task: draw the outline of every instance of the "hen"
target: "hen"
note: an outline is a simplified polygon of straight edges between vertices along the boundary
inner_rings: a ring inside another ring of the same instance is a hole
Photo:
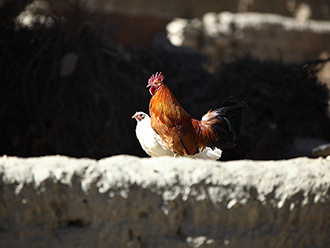
[[[139,141],[141,146],[146,153],[151,157],[168,156],[174,156],[173,152],[170,149],[166,148],[166,144],[162,140],[158,134],[152,129],[150,122],[150,117],[146,113],[142,112],[137,112],[131,117],[136,119],[137,123],[136,128],[136,135]],[[222,151],[219,149],[212,150],[212,149],[208,147],[201,151],[192,156],[192,157],[196,158],[216,160],[221,157]]]
[[[235,101],[230,97],[225,98],[217,103],[199,120],[192,118],[181,106],[173,94],[163,82],[164,77],[161,73],[157,73],[149,79],[147,87],[150,87],[149,91],[152,96],[149,106],[149,110],[151,118],[151,127],[161,138],[165,145],[169,149],[176,155],[193,155],[202,151],[207,147],[214,149],[233,148],[237,139],[241,132],[243,124],[243,109],[248,105],[242,101]]]

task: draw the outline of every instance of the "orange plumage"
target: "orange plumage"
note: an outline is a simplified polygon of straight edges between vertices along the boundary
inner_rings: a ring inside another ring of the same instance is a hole
[[[242,109],[246,107],[246,103],[241,101],[240,102],[234,101],[229,97],[218,103],[199,120],[192,118],[182,107],[167,86],[163,83],[164,77],[161,73],[157,74],[149,79],[148,84],[152,97],[150,101],[149,110],[151,118],[151,126],[156,133],[160,136],[167,146],[173,153],[181,156],[186,155],[192,155],[207,147],[214,149],[216,147],[221,148],[229,148],[235,146],[235,142],[241,131],[243,120],[242,113]]]

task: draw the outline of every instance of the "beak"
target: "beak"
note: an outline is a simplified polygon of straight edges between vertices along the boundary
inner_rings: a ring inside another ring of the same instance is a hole
[[[132,117],[132,118],[136,118],[136,112]]]
[[[151,87],[151,84],[149,84],[145,87],[147,88]]]

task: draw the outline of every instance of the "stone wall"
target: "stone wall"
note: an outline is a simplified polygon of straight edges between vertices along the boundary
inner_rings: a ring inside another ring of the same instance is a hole
[[[110,12],[115,11],[124,12],[128,12],[153,13],[159,15],[166,15],[176,17],[190,18],[197,17],[201,17],[206,13],[211,11],[218,12],[224,11],[237,12],[250,12],[275,13],[286,16],[291,16],[300,19],[316,19],[323,20],[330,19],[329,0],[281,0],[277,1],[257,0],[217,1],[219,0],[171,0],[167,1],[153,0],[85,0],[81,2],[91,10],[104,10]],[[61,8],[68,3],[64,0],[38,0],[37,2],[45,5],[49,5],[53,8]]]
[[[230,59],[234,55],[240,55],[248,52],[262,60],[276,59],[286,62],[302,63],[315,60],[323,53],[329,51],[330,29],[330,21],[318,21],[310,20],[300,21],[290,17],[286,17],[274,14],[248,13],[241,13],[235,14],[227,12],[216,13],[212,12],[204,15],[201,19],[197,18],[193,19],[176,19],[169,23],[167,27],[169,38],[175,45],[185,46],[200,50],[207,56],[212,64],[218,65],[221,61]],[[323,58],[330,56],[324,54]]]
[[[106,23],[110,23],[113,27],[112,34],[114,40],[123,45],[128,45],[135,48],[149,48],[153,35],[158,32],[165,33],[165,25],[169,23],[167,29],[169,38],[174,45],[181,46],[187,46],[201,51],[208,56],[212,65],[216,66],[223,60],[227,60],[234,55],[240,55],[245,52],[250,52],[257,57],[263,60],[272,59],[278,59],[288,62],[301,63],[323,57],[329,57],[330,49],[328,43],[330,36],[330,11],[327,1],[320,0],[316,1],[296,1],[287,0],[274,2],[264,1],[250,1],[246,0],[234,1],[223,1],[220,5],[218,1],[211,0],[205,1],[172,1],[168,2],[144,0],[134,1],[129,0],[119,1],[106,1],[102,0],[96,1],[78,1],[69,6],[67,1],[38,0],[33,2],[27,9],[30,14],[50,13],[71,18],[77,16],[77,12],[83,11],[85,15],[93,18],[98,17],[100,13],[105,13],[107,17],[100,21],[97,26],[102,26]],[[24,19],[22,14],[19,20],[25,23],[29,18]]]
[[[0,157],[0,247],[56,247],[184,247],[330,247],[330,159],[313,159],[301,158],[279,161],[254,161],[246,160],[227,162],[204,161],[185,158],[164,158],[152,159],[121,155],[100,160],[78,159],[61,156],[54,156],[24,159],[13,157]]]

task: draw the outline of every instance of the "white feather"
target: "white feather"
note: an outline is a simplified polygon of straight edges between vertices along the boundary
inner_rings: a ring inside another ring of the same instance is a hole
[[[150,117],[144,112],[138,112],[133,116],[137,121],[136,130],[136,135],[139,141],[141,146],[146,153],[151,157],[168,156],[174,156],[171,150],[167,148],[165,144],[162,140],[160,136],[152,129],[150,121]],[[207,159],[216,160],[220,158],[222,154],[222,152],[220,149],[216,148],[213,150],[207,146],[206,148],[202,150],[198,153],[189,157],[197,158],[202,159]],[[136,117],[137,115],[141,116],[140,120]]]
[[[138,112],[135,114],[140,114],[144,116],[143,120],[138,120],[136,117],[137,122],[136,129],[136,135],[139,141],[141,146],[146,153],[150,156],[152,157],[167,156],[173,156],[173,154],[171,150],[167,149],[164,142],[163,143],[160,137],[151,127],[150,121],[150,117],[146,114],[142,112]]]

